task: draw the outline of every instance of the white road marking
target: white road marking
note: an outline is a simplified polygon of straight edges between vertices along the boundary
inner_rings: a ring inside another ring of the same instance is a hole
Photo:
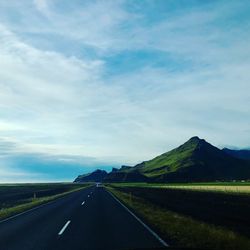
[[[5,219],[1,220],[0,219],[0,224],[6,221],[8,221],[20,216],[26,214],[35,210],[37,210],[41,208],[51,204],[54,203],[59,202],[57,201],[64,199],[67,195],[71,195],[69,194],[66,195],[55,200],[50,201],[46,203],[40,205],[36,207],[29,209],[25,211],[9,217]]]
[[[148,226],[139,218],[128,208],[118,199],[109,191],[107,191],[121,206],[127,210],[127,212],[128,212],[139,222],[159,241],[163,246],[168,247],[170,246],[156,233]]]
[[[41,208],[46,206],[57,202],[64,199],[65,198],[71,195],[73,193],[68,193],[70,194],[66,194],[66,195],[61,197],[54,200],[52,200],[48,202],[32,208],[17,214],[9,217],[5,219],[1,220],[0,219],[0,224],[5,222],[8,221],[9,221],[16,218],[17,217],[27,214],[33,211],[38,210]],[[75,191],[78,192],[83,191],[81,190],[77,190],[79,191]]]
[[[83,201],[81,205],[84,205],[85,203],[85,201]]]
[[[72,221],[68,221],[60,231],[58,234],[58,235],[62,235],[70,223]]]

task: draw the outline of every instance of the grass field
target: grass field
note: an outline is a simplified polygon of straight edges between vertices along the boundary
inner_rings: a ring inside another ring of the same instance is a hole
[[[39,183],[41,184],[0,184],[0,220],[24,211],[33,207],[37,206],[55,199],[72,192],[85,188],[92,184],[83,184],[61,183],[43,183],[45,184]]]
[[[170,186],[159,186],[157,187],[167,188],[178,189],[182,189],[202,191],[216,191],[220,192],[237,193],[250,193],[250,185],[232,185],[234,186],[226,185],[172,185]]]
[[[201,191],[198,192],[192,189],[158,188],[152,187],[151,184],[145,188],[145,184],[137,186],[133,183],[108,185],[108,188],[119,198],[139,214],[164,236],[166,240],[177,246],[203,248],[205,246],[209,249],[250,249],[250,232],[249,228],[250,222],[250,195],[238,193],[229,193]],[[212,186],[212,184],[207,184],[204,186]]]
[[[250,194],[250,182],[213,182],[211,183],[172,183],[168,184],[154,183],[115,183],[112,185],[119,187],[135,187],[156,188],[181,189],[185,189],[199,191],[209,191],[235,193],[243,193]]]

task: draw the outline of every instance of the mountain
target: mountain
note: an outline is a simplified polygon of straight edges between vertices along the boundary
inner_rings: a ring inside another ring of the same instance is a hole
[[[224,148],[223,151],[224,152],[228,154],[237,158],[246,160],[250,160],[250,150],[234,150],[226,148]]]
[[[80,176],[74,181],[79,182],[89,181],[118,182],[195,182],[223,180],[243,180],[250,179],[250,161],[246,160],[246,154],[244,151],[244,160],[241,152],[233,152],[225,149],[221,150],[206,141],[195,136],[180,146],[168,152],[156,157],[151,160],[142,162],[132,167],[130,166],[123,166],[119,169],[114,168],[108,175],[106,171],[98,170],[90,174]]]
[[[113,171],[108,174],[104,179],[104,182],[146,182],[150,180],[146,177],[146,176],[142,174],[138,171],[134,169],[132,170],[134,171],[127,171],[127,169],[122,168],[117,171],[113,172]]]
[[[131,168],[132,168],[132,166],[122,165],[120,169],[123,170],[127,170]]]
[[[192,138],[182,145],[177,148],[159,156],[149,161],[144,162],[135,166],[135,169],[137,169],[146,176],[158,181],[202,181],[225,180],[250,178],[250,165],[243,160],[232,157],[204,140],[196,136]]]
[[[80,175],[73,181],[78,183],[81,182],[102,182],[105,177],[107,176],[107,172],[104,170],[100,170],[98,169],[94,171],[94,172],[82,175]]]
[[[122,168],[114,173],[106,175],[105,181],[131,181],[128,179],[133,179],[133,181],[141,181],[164,182],[175,182],[208,181],[223,180],[246,179],[250,179],[250,163],[242,159],[236,158],[228,154],[196,136],[190,139],[182,145],[177,148],[154,158],[154,159],[140,163],[131,168]],[[135,179],[138,175],[138,180]]]

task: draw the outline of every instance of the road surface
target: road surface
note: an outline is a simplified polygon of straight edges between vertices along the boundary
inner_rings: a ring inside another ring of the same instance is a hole
[[[50,203],[42,206],[10,219],[0,222],[0,250],[59,250],[63,249],[82,250],[106,249],[110,250],[143,249],[153,249],[163,247],[162,243],[141,223],[132,215],[109,193],[102,187],[91,187],[73,193]]]

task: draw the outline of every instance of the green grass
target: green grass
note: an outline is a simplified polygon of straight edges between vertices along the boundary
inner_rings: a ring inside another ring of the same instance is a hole
[[[194,150],[197,145],[197,142],[191,141],[190,141],[179,147],[161,155],[156,157],[153,159],[142,163],[143,167],[139,170],[148,177],[153,177],[161,175],[167,173],[175,172],[178,168],[187,166],[192,165],[192,163],[191,156]]]
[[[186,186],[190,185],[193,186],[195,185],[200,186],[204,185],[205,186],[212,186],[210,185],[215,186],[213,185],[222,186],[250,186],[250,181],[246,181],[242,182],[240,181],[237,181],[233,182],[202,182],[186,183],[179,183],[163,184],[166,185],[188,185]]]
[[[174,188],[132,187],[119,187],[115,186],[116,190],[123,192],[130,193],[147,201],[170,211],[191,217],[195,220],[198,220],[203,222],[226,228],[246,236],[250,238],[249,224],[250,220],[249,214],[250,208],[250,194],[240,193],[218,192],[210,192],[201,189],[197,192],[196,190]]]
[[[25,203],[25,202],[29,202],[31,198],[35,197],[40,198],[47,196],[50,196],[58,194],[72,190],[82,186],[78,184],[68,183],[31,183],[29,184],[1,184],[0,187],[0,208],[6,208]]]
[[[136,170],[137,169],[143,174],[148,177],[155,177],[168,173],[175,172],[178,168],[183,167],[181,168],[186,167],[193,164],[191,157],[195,148],[197,147],[197,140],[189,140],[189,141],[179,147],[160,155],[156,157],[151,160],[142,162],[142,163],[135,166]],[[134,168],[130,168],[121,170],[123,172],[130,172],[134,171]]]
[[[26,191],[28,190],[33,193],[35,189],[36,191],[41,190],[41,187],[45,187],[48,189],[49,187],[53,189],[56,186],[60,186],[62,185],[67,187],[66,191],[61,192],[54,195],[45,196],[36,198],[32,197],[31,197],[27,199],[15,200],[7,201],[9,200],[3,201],[5,202],[1,204],[0,215],[0,220],[4,219],[23,212],[30,209],[35,207],[49,202],[62,197],[73,192],[89,187],[92,184],[83,184],[79,185],[73,184],[63,184],[59,183],[61,184],[18,184],[4,185],[0,185],[0,194],[9,190],[10,194],[13,191],[15,195],[17,191],[22,194]],[[6,206],[5,208],[6,204],[8,204],[7,207]]]
[[[180,183],[147,183],[143,182],[137,183],[133,182],[129,183],[130,182],[118,183],[112,183],[112,186],[117,187],[129,187],[158,188],[173,188],[192,189],[193,186],[195,191],[199,191],[199,189],[203,191],[220,191],[220,187],[221,187],[221,191],[232,192],[241,192],[242,187],[245,187],[245,191],[250,194],[250,182],[241,182],[237,181],[239,182],[210,182]],[[211,188],[215,186],[214,190]],[[247,190],[248,188],[249,186],[249,191]]]
[[[151,188],[172,189],[180,189],[193,191],[197,192],[201,191],[202,192],[206,191],[207,192],[215,192],[232,193],[236,193],[249,195],[250,193],[250,184],[249,182],[245,183],[234,183],[230,182],[232,183],[174,183],[170,184],[150,183],[113,183],[111,184],[115,187],[132,187]]]
[[[195,220],[187,216],[184,216],[165,209],[143,199],[124,192],[119,191],[111,186],[107,186],[107,189],[128,206],[132,209],[150,225],[158,231],[163,238],[173,246],[207,249],[222,249],[233,250],[250,249],[250,240],[232,231]]]
[[[222,186],[250,186],[250,181],[242,182],[238,181],[236,182],[199,182],[181,183],[155,183],[137,182],[126,182],[112,183],[112,185],[123,186],[128,186],[145,187],[149,187],[156,186],[154,187],[160,186],[158,187],[167,186],[178,186],[176,185],[183,186],[205,186],[215,186],[213,185]]]

